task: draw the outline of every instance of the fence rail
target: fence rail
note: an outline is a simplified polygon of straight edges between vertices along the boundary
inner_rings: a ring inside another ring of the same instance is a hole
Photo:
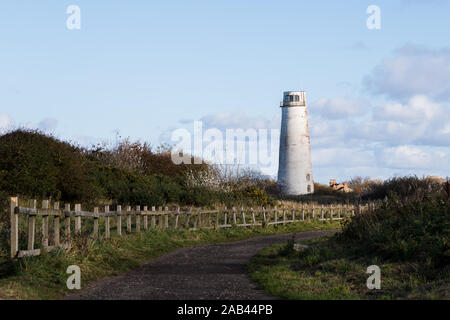
[[[293,207],[251,208],[218,208],[214,210],[208,210],[200,208],[190,208],[182,211],[180,207],[169,209],[169,207],[127,206],[123,209],[119,204],[114,210],[110,210],[110,206],[96,207],[91,211],[83,211],[80,204],[71,205],[67,203],[61,209],[59,202],[54,202],[51,208],[49,200],[43,200],[40,208],[37,208],[37,200],[30,200],[28,207],[19,206],[19,197],[10,197],[11,225],[11,258],[17,258],[40,255],[44,250],[49,252],[59,248],[71,248],[72,231],[75,235],[87,235],[95,239],[101,238],[110,239],[112,230],[118,236],[128,233],[146,231],[150,229],[172,229],[182,228],[190,230],[228,228],[233,226],[246,227],[273,225],[315,220],[324,221],[334,221],[371,211],[376,207],[374,203],[363,205],[327,205],[303,204]],[[27,249],[19,249],[19,217],[27,217],[28,232]],[[37,218],[40,218],[41,243],[40,248],[36,248],[36,229]],[[50,217],[53,221],[51,245],[50,244]],[[82,228],[89,223],[89,228]],[[103,225],[100,231],[100,221]]]

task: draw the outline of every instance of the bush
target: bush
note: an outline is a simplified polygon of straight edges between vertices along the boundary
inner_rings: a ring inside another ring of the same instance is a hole
[[[0,136],[0,190],[11,195],[25,195],[36,198],[52,198],[56,200],[75,201],[91,201],[98,197],[98,191],[89,174],[90,170],[89,163],[84,158],[81,149],[37,131],[20,129]]]
[[[382,199],[393,196],[397,197],[400,202],[407,203],[413,201],[426,201],[431,198],[443,196],[444,192],[442,184],[432,179],[426,178],[421,179],[416,176],[409,176],[405,177],[395,177],[381,183],[374,183],[363,193],[362,198],[367,200]]]
[[[58,201],[79,202],[90,205],[112,201],[116,204],[161,206],[171,203],[175,204],[199,206],[209,206],[219,202],[229,205],[233,204],[270,205],[274,203],[273,199],[260,189],[264,187],[262,178],[247,173],[240,181],[245,183],[230,191],[219,188],[212,188],[206,184],[191,185],[187,176],[205,177],[201,172],[214,172],[211,166],[205,163],[198,165],[175,165],[167,148],[161,148],[156,151],[152,150],[148,144],[123,140],[114,148],[110,150],[100,146],[87,150],[59,140],[52,136],[33,130],[20,129],[0,136],[0,194],[17,195],[21,197],[38,199],[51,198]],[[256,185],[245,188],[249,184]],[[250,177],[254,177],[253,183]]]
[[[406,177],[408,178],[395,178],[387,182],[384,191],[389,190],[389,198],[372,214],[359,215],[344,223],[342,234],[338,235],[338,239],[343,243],[351,244],[362,251],[380,255],[386,258],[396,260],[419,261],[426,267],[439,267],[450,263],[450,244],[449,240],[450,228],[450,206],[442,195],[439,189],[434,189],[434,185],[425,179]]]

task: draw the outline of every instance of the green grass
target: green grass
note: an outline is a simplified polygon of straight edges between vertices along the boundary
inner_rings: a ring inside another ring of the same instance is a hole
[[[251,277],[269,294],[287,299],[415,299],[450,299],[450,271],[449,266],[434,270],[434,274],[424,274],[421,264],[416,262],[395,262],[381,259],[374,256],[362,255],[349,246],[345,247],[335,241],[335,237],[328,237],[304,242],[311,247],[302,252],[297,252],[292,249],[292,243],[278,244],[265,248],[253,258],[248,268]],[[367,267],[374,264],[381,268],[381,290],[368,290],[365,282],[369,276],[366,272]]]
[[[89,238],[83,237],[74,240],[74,247],[69,251],[60,251],[44,254],[37,257],[25,258],[18,260],[0,259],[0,299],[56,299],[71,292],[66,287],[67,274],[66,270],[69,265],[77,265],[81,268],[83,288],[89,282],[108,276],[117,275],[136,267],[148,260],[179,248],[210,243],[218,243],[241,240],[259,236],[328,229],[340,229],[340,224],[336,222],[326,223],[313,221],[308,223],[299,223],[275,226],[248,228],[236,227],[227,229],[190,231],[182,230],[155,230],[119,237],[114,237],[110,240],[96,241]]]

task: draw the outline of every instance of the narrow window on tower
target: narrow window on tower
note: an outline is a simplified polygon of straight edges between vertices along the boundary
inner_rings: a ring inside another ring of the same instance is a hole
[[[299,102],[297,101],[299,101],[299,96],[297,94],[295,97],[295,101]]]
[[[290,102],[293,102],[294,100],[294,96],[292,95],[288,96],[290,97]]]
[[[311,187],[309,184],[307,187],[307,192],[310,193],[311,191]]]
[[[309,183],[310,179],[310,174],[307,174],[306,177],[306,179]]]

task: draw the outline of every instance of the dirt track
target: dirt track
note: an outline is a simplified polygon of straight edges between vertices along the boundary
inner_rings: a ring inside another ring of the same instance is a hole
[[[209,299],[273,299],[257,288],[256,284],[251,281],[246,273],[246,266],[249,262],[250,258],[263,248],[274,243],[290,239],[293,235],[277,235],[255,238],[247,240],[229,243],[199,246],[181,249],[151,260],[137,269],[131,271],[119,276],[105,278],[90,284],[83,290],[75,294],[65,297],[65,299],[146,299],[153,300],[164,299],[186,300]],[[321,237],[334,231],[312,231],[295,234],[297,241]]]

